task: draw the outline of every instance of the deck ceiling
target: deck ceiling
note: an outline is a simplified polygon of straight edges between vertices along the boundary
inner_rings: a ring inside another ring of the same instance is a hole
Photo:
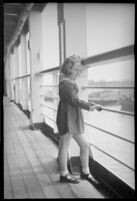
[[[6,48],[12,37],[16,28],[18,20],[19,20],[19,17],[21,13],[24,9],[25,7],[25,3],[4,3],[4,56],[6,53]]]
[[[30,6],[28,5],[32,3],[4,3],[4,57],[5,57],[8,45],[10,42],[14,34],[14,30],[15,31],[20,17],[22,12],[24,12],[27,6]],[[37,11],[42,12],[42,11],[46,5],[48,3],[35,3],[33,6],[33,10]]]

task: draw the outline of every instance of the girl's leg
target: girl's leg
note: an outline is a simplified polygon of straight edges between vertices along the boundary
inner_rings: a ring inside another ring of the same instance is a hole
[[[86,140],[84,136],[85,135],[74,135],[73,138],[75,139],[78,144],[80,148],[80,156],[82,167],[81,178],[84,179],[88,180],[89,181],[95,185],[97,187],[99,187],[99,183],[91,174],[89,168],[89,145]]]
[[[86,174],[90,173],[89,172],[89,145],[85,138],[83,134],[81,135],[74,135],[73,137],[78,144],[80,148],[80,157],[82,168],[82,172]]]
[[[72,134],[68,133],[62,136],[60,136],[59,147],[59,153],[58,158],[60,173],[60,181],[63,182],[71,183],[76,184],[80,182],[77,178],[74,177],[69,174],[67,166],[68,152],[68,148],[70,144],[72,138]]]
[[[60,136],[59,145],[58,161],[59,163],[60,174],[63,176],[67,174],[68,174],[67,164],[68,154],[68,149],[72,138],[72,134],[68,133],[67,134]]]

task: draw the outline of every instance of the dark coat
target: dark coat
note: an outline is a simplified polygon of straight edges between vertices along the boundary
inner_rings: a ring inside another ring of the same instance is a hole
[[[62,135],[66,134],[67,132],[74,133],[80,133],[78,134],[84,133],[84,125],[83,114],[81,109],[89,110],[89,106],[92,105],[78,98],[78,88],[76,84],[66,79],[63,79],[59,84],[59,95],[60,99],[57,112],[57,117],[56,121],[59,133]]]

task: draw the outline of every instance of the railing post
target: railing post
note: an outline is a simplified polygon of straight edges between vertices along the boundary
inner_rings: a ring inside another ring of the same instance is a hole
[[[29,15],[29,24],[30,42],[30,73],[31,95],[31,102],[32,100],[31,109],[31,117],[30,122],[32,127],[36,126],[34,124],[43,122],[43,118],[40,111],[40,87],[39,89],[41,82],[41,76],[38,76],[34,74],[42,70],[42,63],[41,59],[42,51],[42,29],[41,12],[37,11],[32,9]]]
[[[21,47],[21,67],[22,67],[21,71],[22,75],[26,75],[27,73],[27,61],[26,46],[26,39],[24,30],[23,30],[20,37]],[[22,94],[21,92],[22,98],[22,106],[24,110],[27,110],[28,108],[28,97],[27,84],[27,80],[26,78],[22,78],[21,80],[22,84]]]
[[[58,79],[57,72],[53,73],[53,85],[58,85]],[[55,97],[53,98],[58,97],[58,88],[57,87],[53,87],[53,97]],[[58,100],[56,99],[54,99],[54,110],[55,108],[57,110],[58,102]],[[54,133],[58,132],[57,131],[57,126],[55,122],[54,124]],[[56,120],[56,116],[57,112],[58,111],[53,111],[53,115],[54,113],[53,118],[55,120]]]
[[[14,53],[13,49],[12,49],[9,56],[10,58],[10,91],[11,91],[10,95],[10,99],[13,100],[15,99],[15,82],[14,84],[15,79],[14,81],[15,76],[15,72],[14,57]]]
[[[9,99],[10,96],[10,71],[9,67],[10,69],[9,62],[9,55],[6,61],[5,60],[4,71],[4,78],[6,81],[6,94]]]
[[[14,46],[15,58],[15,73],[16,77],[15,75],[16,79],[19,75],[19,68],[18,53],[18,49],[17,45]],[[15,81],[15,102],[18,103],[19,103],[19,96],[20,92],[19,87],[19,81],[17,78]]]

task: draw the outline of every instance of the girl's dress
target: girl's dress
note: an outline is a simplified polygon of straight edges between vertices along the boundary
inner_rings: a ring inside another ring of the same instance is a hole
[[[59,95],[60,99],[58,107],[56,123],[57,123],[58,130],[60,135],[63,135],[67,133],[80,134],[84,133],[84,123],[83,114],[81,109],[89,110],[89,109],[92,104],[79,99],[78,96],[78,89],[77,84],[66,78],[65,78],[61,80],[59,84]]]

